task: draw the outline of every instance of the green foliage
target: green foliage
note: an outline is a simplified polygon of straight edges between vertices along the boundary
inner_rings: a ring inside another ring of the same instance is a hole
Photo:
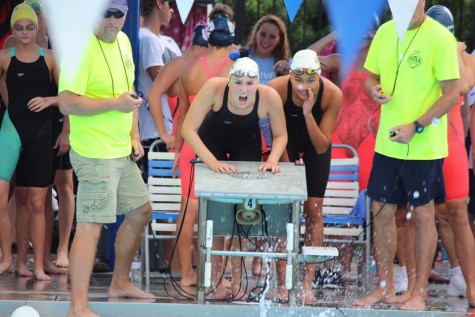
[[[217,1],[228,5],[235,9],[237,1],[245,1],[246,5],[245,19],[246,23],[245,26],[246,40],[255,22],[262,16],[268,14],[274,14],[281,18],[287,24],[287,28],[292,53],[307,47],[331,31],[331,27],[327,17],[324,4],[324,0],[304,0],[292,24],[290,23],[287,12],[285,7],[284,0],[221,0]],[[458,39],[465,42],[470,52],[475,47],[475,0],[426,0],[426,9],[433,5],[438,4],[446,6],[452,11],[455,22],[455,33]],[[389,8],[388,6],[386,17],[390,18]]]

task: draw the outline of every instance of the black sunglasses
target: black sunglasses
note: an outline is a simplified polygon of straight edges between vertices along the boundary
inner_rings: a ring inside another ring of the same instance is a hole
[[[214,14],[209,16],[209,20],[213,20],[217,18],[221,18],[219,17],[230,19],[230,18],[227,14],[223,13],[217,13],[219,14]]]
[[[124,17],[125,14],[123,12],[119,11],[113,11],[107,10],[104,15],[103,17],[107,19],[113,16],[115,19],[119,19],[123,17]]]

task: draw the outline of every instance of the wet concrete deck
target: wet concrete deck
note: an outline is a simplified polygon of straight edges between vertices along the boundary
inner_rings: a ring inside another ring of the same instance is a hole
[[[90,302],[93,310],[101,316],[126,316],[131,317],[158,316],[163,317],[168,316],[178,317],[183,316],[224,316],[228,317],[239,316],[279,317],[286,316],[312,317],[349,316],[385,316],[389,317],[424,316],[471,316],[475,311],[468,308],[466,299],[446,296],[447,285],[430,284],[430,290],[427,310],[423,312],[407,312],[399,310],[397,305],[378,304],[364,309],[357,309],[352,304],[354,300],[365,296],[365,290],[357,287],[355,283],[349,283],[344,287],[334,289],[324,288],[318,288],[314,290],[320,302],[315,306],[301,306],[291,307],[287,304],[273,303],[271,299],[275,291],[275,281],[270,280],[269,300],[250,303],[243,302],[237,303],[214,301],[208,301],[203,305],[196,304],[193,300],[182,299],[173,287],[169,278],[154,277],[148,290],[157,295],[156,300],[149,301],[128,299],[108,299],[107,290],[111,277],[110,273],[93,274],[90,289]],[[0,317],[10,317],[14,310],[23,305],[29,305],[37,309],[41,317],[66,316],[69,308],[70,294],[70,284],[68,275],[53,276],[53,280],[49,282],[35,281],[31,278],[22,278],[11,275],[1,275],[0,280]],[[248,289],[264,284],[262,279],[248,277]],[[187,292],[194,294],[195,288],[187,288]]]

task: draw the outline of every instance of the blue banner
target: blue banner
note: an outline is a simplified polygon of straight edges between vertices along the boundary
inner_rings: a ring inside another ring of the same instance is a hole
[[[340,69],[340,73],[345,75],[349,69],[353,60],[358,53],[362,42],[368,35],[369,30],[374,27],[379,16],[381,16],[387,2],[386,0],[366,0],[362,1],[348,0],[326,0],[327,11],[334,28],[337,32],[337,49],[341,56],[342,67]]]
[[[284,0],[284,3],[286,7],[289,17],[290,22],[292,23],[295,18],[300,7],[303,1],[304,0]]]

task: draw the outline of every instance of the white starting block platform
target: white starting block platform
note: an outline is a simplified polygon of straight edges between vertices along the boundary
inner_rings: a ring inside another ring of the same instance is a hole
[[[339,257],[339,252],[337,248],[333,247],[319,247],[307,246],[303,246],[301,252],[301,253],[298,257],[298,262],[313,262],[322,263],[331,260],[335,257]]]
[[[295,303],[296,298],[294,289],[297,279],[297,270],[300,230],[300,208],[301,202],[307,200],[307,193],[305,171],[305,166],[292,163],[280,163],[282,171],[276,174],[270,172],[260,173],[257,169],[263,162],[239,162],[229,161],[228,163],[238,168],[239,172],[230,174],[223,174],[215,172],[202,163],[195,164],[195,195],[200,198],[199,225],[199,253],[197,299],[198,303],[204,303],[205,288],[210,285],[211,267],[211,255],[244,256],[259,256],[269,258],[282,258],[287,260],[287,268],[286,287],[289,291],[289,303]],[[212,250],[212,236],[237,236],[238,229],[246,233],[246,237],[287,237],[287,247],[285,253],[270,253]],[[327,261],[331,255],[328,248],[324,248],[328,254],[317,254],[315,249],[308,249],[309,254],[304,256],[301,260],[310,261]]]
[[[338,249],[334,247],[321,247],[307,246],[303,246],[302,249],[302,255],[322,256],[326,256],[337,257],[339,254]]]

